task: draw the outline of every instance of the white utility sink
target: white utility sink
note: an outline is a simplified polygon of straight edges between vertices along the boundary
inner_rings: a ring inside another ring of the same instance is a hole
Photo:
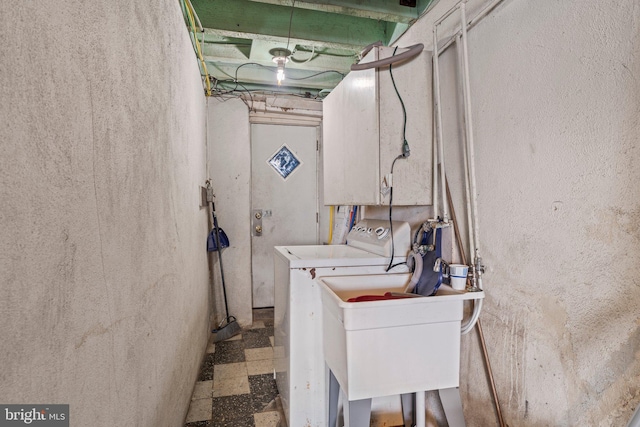
[[[410,280],[411,273],[350,276],[339,276],[319,278],[323,308],[323,346],[325,361],[350,401],[376,397],[455,387],[459,386],[460,332],[464,300],[484,298],[484,292],[472,292],[457,291],[446,285],[442,285],[435,296],[359,302],[346,302],[349,298],[365,295],[383,295],[387,292],[403,292]]]

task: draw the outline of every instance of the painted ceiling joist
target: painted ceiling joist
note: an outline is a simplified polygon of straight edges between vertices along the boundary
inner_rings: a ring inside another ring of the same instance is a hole
[[[334,43],[340,45],[349,45],[363,47],[375,40],[386,41],[386,26],[384,22],[375,20],[306,9],[296,9],[291,20],[291,7],[277,6],[245,0],[193,0],[194,7],[197,11],[203,26],[208,29],[215,29],[220,35],[235,34],[230,37],[253,38],[258,35],[265,37],[292,38],[308,40],[323,43]]]
[[[356,17],[390,22],[405,23],[412,23],[418,16],[418,8],[402,6],[397,1],[381,0],[372,0],[355,4],[351,1],[333,0],[296,0],[294,5],[293,0],[250,0],[250,1],[275,5],[299,8],[304,9],[313,10]]]
[[[305,70],[312,72],[328,71],[330,70],[339,72],[346,75],[350,70],[351,61],[342,60],[341,62],[335,61],[329,62],[327,59],[319,57],[316,61],[316,65],[302,64],[297,64],[290,60],[286,65],[286,70],[294,69],[301,70]],[[237,67],[241,65],[249,62],[245,59],[230,57],[221,59],[219,56],[209,56],[205,55],[204,60],[209,64],[222,64],[226,66],[233,66]],[[276,67],[273,61],[270,59],[251,59],[250,62],[253,63],[259,64],[264,67],[272,68],[275,74]]]
[[[276,86],[279,92],[286,90],[296,91],[314,89],[332,89],[343,78],[334,72],[346,74],[364,47],[376,41],[388,45],[398,38],[414,21],[426,11],[432,0],[415,0],[416,7],[401,6],[398,0],[191,0],[204,29],[203,55],[212,75],[219,80],[228,80],[248,88],[267,88],[273,86],[276,67],[272,60],[275,49],[287,49],[291,52],[286,68],[287,77],[303,77],[302,81],[287,80],[283,86]],[[308,80],[304,77],[319,72],[326,72],[319,77]],[[237,67],[241,67],[240,73],[236,76]],[[251,63],[261,64],[254,67]]]
[[[216,36],[220,36],[232,38],[241,38],[258,40],[271,41],[280,43],[285,48],[288,41],[290,46],[297,45],[323,47],[355,52],[360,52],[366,45],[335,42],[320,41],[308,38],[290,38],[289,41],[286,36],[284,37],[268,35],[259,33],[241,32],[229,30],[224,30],[213,28],[204,28],[205,33],[205,37],[209,35]]]

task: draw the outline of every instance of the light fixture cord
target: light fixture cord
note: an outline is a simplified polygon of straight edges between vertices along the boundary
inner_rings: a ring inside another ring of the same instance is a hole
[[[286,49],[288,50],[290,42],[291,31],[292,25],[292,21],[293,13],[295,9],[295,0],[292,1],[292,2],[290,18],[288,34],[287,45]]]

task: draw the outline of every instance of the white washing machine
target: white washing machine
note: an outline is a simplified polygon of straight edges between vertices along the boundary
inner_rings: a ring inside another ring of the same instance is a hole
[[[388,221],[363,219],[349,232],[346,245],[277,246],[274,253],[275,275],[274,340],[274,365],[277,385],[289,427],[327,427],[327,378],[323,352],[322,333],[322,307],[320,286],[315,280],[320,277],[371,274],[386,274],[393,250],[393,264],[404,262],[411,246],[411,229],[407,222],[392,221],[393,238]],[[409,271],[404,263],[391,270],[395,273]]]

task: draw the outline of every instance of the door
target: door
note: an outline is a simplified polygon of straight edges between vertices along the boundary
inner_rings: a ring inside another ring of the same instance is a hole
[[[251,124],[252,200],[252,292],[254,308],[274,306],[274,274],[273,247],[283,245],[301,245],[318,244],[317,206],[317,139],[318,127]]]

